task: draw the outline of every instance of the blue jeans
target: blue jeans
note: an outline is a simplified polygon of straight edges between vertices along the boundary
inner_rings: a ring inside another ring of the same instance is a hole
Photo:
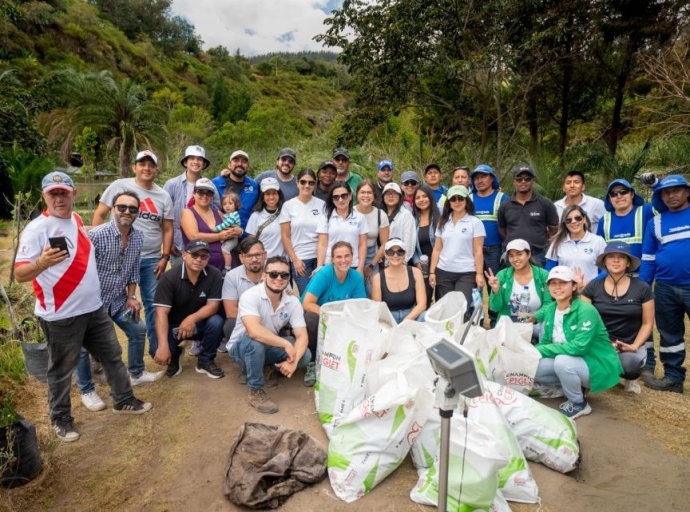
[[[146,334],[146,326],[142,321],[136,322],[130,317],[122,319],[121,313],[111,318],[120,329],[126,334],[128,342],[128,367],[129,375],[133,377],[140,377],[145,368],[144,363],[144,354]],[[92,376],[90,368],[90,363],[87,350],[82,349],[79,362],[76,371],[76,382],[82,394],[87,394],[95,390],[92,380]]]
[[[45,333],[48,344],[49,364],[47,373],[49,414],[52,424],[67,420],[72,421],[70,394],[72,375],[79,360],[82,348],[84,348],[101,362],[110,389],[110,393],[114,404],[119,404],[133,397],[132,390],[126,369],[122,361],[122,352],[111,319],[102,306],[93,312],[61,320],[49,321],[41,320],[41,325]]]
[[[201,342],[201,351],[198,355],[198,361],[207,363],[214,361],[219,346],[222,340],[223,334],[224,319],[219,314],[215,314],[207,319],[196,323],[197,335],[193,338]],[[172,358],[182,353],[178,346],[179,340],[174,337],[172,331],[175,328],[179,327],[179,324],[170,324],[168,332],[168,342]]]
[[[397,324],[400,324],[406,317],[411,312],[412,308],[401,310],[392,310],[390,311]],[[426,310],[419,315],[415,321],[424,322]]]
[[[254,340],[246,334],[233,344],[230,350],[230,355],[234,361],[242,366],[246,369],[248,390],[252,391],[263,388],[264,380],[263,372],[264,366],[271,366],[283,362],[287,359],[287,355],[284,349],[268,345]],[[311,360],[311,352],[307,347],[297,366],[298,368],[305,367]],[[284,338],[294,345],[295,340],[292,336]]]
[[[655,319],[660,338],[659,358],[664,367],[664,376],[675,382],[684,383],[686,370],[683,366],[685,358],[685,350],[684,337],[685,331],[684,320],[686,315],[690,316],[690,287],[672,285],[657,281],[654,288],[655,302]],[[653,367],[653,360],[648,357],[647,366]]]
[[[376,254],[378,250],[378,246],[374,245],[373,247],[368,247],[365,259],[365,263],[364,268],[366,269],[373,259]],[[371,297],[371,281],[375,275],[379,272],[379,265],[376,265],[372,271],[370,275],[370,279],[365,281],[365,286],[367,297]]]
[[[317,263],[317,258],[309,259],[302,260],[305,266],[305,273],[303,276],[299,276],[296,272],[292,264],[290,266],[292,276],[298,288],[300,296],[303,293],[310,281],[312,273],[316,269]]]
[[[491,269],[494,275],[496,275],[500,269],[500,260],[503,249],[501,245],[497,245],[493,246],[486,246],[483,248],[484,264],[485,268]],[[495,326],[498,316],[497,312],[489,309],[488,314],[489,312],[490,325],[492,329]],[[491,294],[491,288],[486,285],[487,294]]]
[[[588,367],[585,361],[580,357],[565,355],[561,354],[553,358],[544,358],[540,359],[535,378],[535,382],[542,383],[550,386],[561,387],[567,399],[574,403],[581,403],[585,400],[582,388],[590,388],[590,376]]]
[[[539,249],[533,248],[531,252],[531,257],[535,264],[541,268],[545,268],[546,262],[546,249]]]
[[[154,358],[158,346],[158,342],[155,330],[155,308],[153,304],[154,297],[157,286],[157,279],[154,271],[156,266],[160,262],[160,258],[142,258],[140,262],[140,278],[139,287],[145,313],[145,322],[147,334],[149,341],[149,355]]]

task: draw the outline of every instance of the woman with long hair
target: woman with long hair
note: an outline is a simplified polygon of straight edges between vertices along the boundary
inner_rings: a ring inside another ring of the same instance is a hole
[[[406,259],[405,263],[413,257],[417,241],[415,224],[413,215],[407,209],[403,207],[404,202],[402,190],[397,183],[391,182],[386,185],[383,190],[383,195],[384,211],[388,218],[390,227],[389,232],[389,238],[397,238],[403,241]]]
[[[280,216],[284,198],[277,179],[269,177],[262,180],[260,187],[260,194],[252,214],[247,222],[246,231],[248,235],[254,236],[262,242],[266,251],[267,257],[278,256],[285,256],[285,249],[283,245],[280,222],[278,220]]]
[[[298,196],[285,202],[281,210],[281,215],[279,221],[281,225],[282,243],[290,259],[292,276],[301,294],[305,290],[317,265],[318,234],[316,232],[319,220],[323,214],[325,203],[314,195],[317,182],[316,175],[311,169],[305,168],[298,173],[297,178]]]
[[[378,271],[379,263],[383,261],[383,256],[384,246],[389,237],[389,223],[388,216],[374,205],[377,199],[376,192],[376,187],[370,179],[363,179],[356,188],[357,204],[354,209],[362,215],[366,219],[369,229],[367,236],[367,249],[364,270],[365,282],[370,285],[372,276]]]
[[[546,271],[559,265],[567,266],[574,270],[577,268],[582,274],[585,283],[589,282],[600,273],[596,263],[598,256],[604,251],[606,244],[604,238],[590,232],[590,221],[585,211],[578,205],[572,205],[565,208],[561,217],[557,231],[552,240],[551,245],[546,255]]]
[[[352,191],[349,185],[343,181],[335,181],[330,191],[325,206],[324,215],[320,220],[316,230],[318,234],[317,265],[316,272],[323,266],[331,262],[331,249],[337,241],[347,241],[353,249],[352,266],[363,275],[364,263],[366,259],[368,226],[366,219],[358,212],[354,210]]]
[[[481,289],[484,285],[483,262],[483,244],[486,233],[483,223],[474,216],[474,205],[465,186],[455,186],[450,188],[447,193],[447,198],[436,230],[434,246],[430,263],[429,284],[435,288],[435,297],[438,302],[449,291],[461,291],[467,300],[468,308],[465,314],[465,321],[469,320],[473,310],[472,303],[472,290],[476,287]]]
[[[431,304],[433,292],[433,288],[429,285],[429,266],[435,242],[435,233],[440,216],[439,210],[434,198],[432,190],[426,185],[421,185],[416,191],[414,196],[413,211],[417,234],[417,241],[414,255],[412,261],[416,266],[426,274],[424,278],[427,297],[427,310]],[[427,256],[426,270],[422,267],[421,260],[422,256]]]

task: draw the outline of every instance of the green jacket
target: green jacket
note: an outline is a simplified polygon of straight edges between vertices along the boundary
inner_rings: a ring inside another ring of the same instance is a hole
[[[491,293],[489,297],[489,308],[498,313],[498,317],[505,316],[511,317],[510,300],[514,283],[514,268],[512,266],[500,271],[496,276],[500,283],[499,288],[499,292],[495,294]],[[549,293],[547,284],[548,272],[542,268],[531,264],[537,293],[542,302],[542,307],[554,301]]]
[[[557,304],[554,302],[540,309],[535,315],[538,322],[544,321],[544,331],[542,340],[535,346],[544,358],[554,358],[560,354],[582,357],[589,368],[591,393],[595,393],[611,388],[617,384],[623,371],[618,355],[610,341],[608,334],[601,318],[594,306],[579,299],[575,299],[572,303],[569,312],[564,315],[563,328],[566,339],[566,343],[552,343],[555,313]]]

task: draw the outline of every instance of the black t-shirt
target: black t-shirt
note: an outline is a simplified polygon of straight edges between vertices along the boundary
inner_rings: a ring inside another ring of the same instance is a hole
[[[632,278],[627,292],[616,299],[605,291],[605,279],[595,279],[588,284],[583,291],[583,296],[589,298],[600,315],[609,334],[610,338],[632,343],[640,330],[642,323],[642,305],[654,298],[651,288],[648,284],[636,278]]]
[[[422,227],[420,226],[418,229],[418,239],[420,247],[422,254],[428,256],[430,260],[433,249],[430,238],[429,229],[430,231],[430,225]]]
[[[167,271],[159,280],[154,299],[154,306],[164,306],[170,308],[169,317],[169,324],[178,325],[188,316],[198,311],[210,301],[221,301],[222,295],[222,278],[219,270],[213,267],[207,266],[200,274],[195,285],[188,279],[184,264]]]
[[[245,184],[244,177],[241,182],[234,181],[228,176],[226,176],[225,179],[226,184],[226,188],[225,193],[232,192],[236,194],[239,197],[243,191]]]

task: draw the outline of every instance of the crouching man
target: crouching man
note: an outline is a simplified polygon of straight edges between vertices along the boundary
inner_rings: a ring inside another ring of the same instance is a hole
[[[264,267],[263,282],[243,293],[239,300],[237,324],[228,343],[230,356],[239,364],[246,369],[249,403],[259,412],[272,414],[278,411],[277,405],[270,400],[265,392],[264,387],[277,387],[276,370],[289,379],[298,368],[305,367],[311,359],[303,309],[297,297],[284,293],[291,276],[288,262],[282,255],[268,258]],[[292,328],[295,337],[289,336],[282,337],[278,334],[288,323]],[[265,379],[264,366],[268,366]]]

